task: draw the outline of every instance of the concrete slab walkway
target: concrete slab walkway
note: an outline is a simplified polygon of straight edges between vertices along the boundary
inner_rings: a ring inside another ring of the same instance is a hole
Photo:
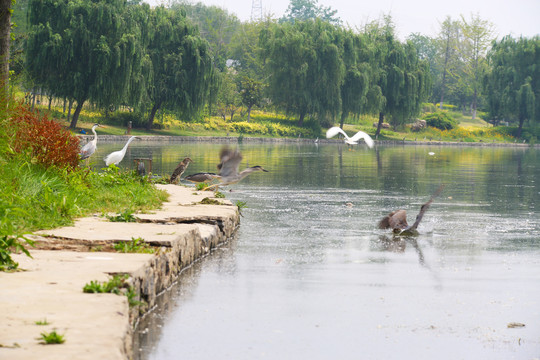
[[[139,300],[151,307],[157,295],[171,285],[180,271],[191,263],[234,235],[239,219],[237,207],[226,200],[218,199],[224,205],[203,205],[198,203],[205,197],[214,198],[211,192],[194,192],[193,188],[170,185],[160,186],[170,194],[168,202],[160,209],[150,214],[137,214],[137,223],[114,223],[100,217],[78,219],[73,226],[39,232],[33,236],[38,243],[39,250],[30,249],[33,259],[20,255],[13,256],[24,271],[0,274],[0,359],[127,359],[131,358],[132,328],[141,308],[130,308],[126,296],[111,294],[87,294],[82,291],[84,286],[94,280],[102,282],[110,279],[112,274],[129,274],[129,284],[133,286]],[[114,243],[131,240],[139,237],[159,250],[154,254],[119,253],[111,251]],[[65,343],[57,345],[42,345],[39,339],[41,332],[49,333],[53,330],[65,336]],[[46,320],[47,325],[36,325]]]

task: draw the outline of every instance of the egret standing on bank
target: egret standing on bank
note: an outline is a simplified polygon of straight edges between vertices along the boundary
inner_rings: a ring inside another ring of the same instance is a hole
[[[122,150],[111,153],[104,158],[107,167],[111,164],[113,164],[117,165],[122,161],[124,157],[128,147],[131,142],[136,139],[140,139],[139,137],[133,136],[132,135],[123,148]]]
[[[339,127],[333,127],[328,129],[326,135],[327,138],[332,138],[338,134],[342,134],[345,138],[344,142],[350,145],[354,145],[358,144],[359,140],[363,139],[369,148],[373,148],[374,142],[370,136],[366,133],[362,131],[358,131],[353,137],[349,138],[347,134]]]
[[[232,150],[228,148],[222,148],[220,155],[221,162],[217,166],[220,171],[220,183],[212,185],[206,188],[207,189],[219,186],[223,186],[228,185],[239,182],[241,180],[252,173],[258,171],[268,172],[269,171],[260,166],[249,167],[239,173],[239,165],[242,159],[241,153],[237,150]]]
[[[97,134],[95,130],[95,128],[101,126],[98,124],[94,124],[91,129],[94,135],[94,136],[93,140],[92,140],[83,146],[80,151],[80,156],[81,160],[87,159],[92,155],[93,155],[97,148]]]

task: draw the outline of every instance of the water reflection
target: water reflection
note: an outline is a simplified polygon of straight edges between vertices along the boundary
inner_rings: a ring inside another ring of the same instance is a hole
[[[371,150],[360,146],[349,152],[346,146],[321,144],[240,144],[246,166],[260,164],[271,172],[251,175],[225,194],[233,201],[240,200],[247,202],[237,240],[195,265],[179,279],[179,286],[170,292],[165,309],[150,315],[158,322],[145,324],[154,330],[142,335],[135,351],[140,359],[251,359],[264,358],[357,359],[402,358],[405,350],[409,357],[446,359],[480,357],[493,359],[534,358],[540,348],[540,291],[537,286],[540,279],[540,221],[537,216],[540,197],[540,166],[538,150],[517,148],[451,148],[432,146],[380,146]],[[155,173],[169,174],[177,163],[187,155],[194,160],[187,173],[214,171],[222,144],[192,143],[155,145],[133,143],[124,166],[134,166],[128,157],[153,157]],[[376,229],[378,221],[390,211],[400,207],[414,214],[442,182],[448,185],[435,201],[420,224],[418,237],[395,239],[390,232]],[[505,325],[513,321],[525,323],[525,328],[508,330]],[[109,144],[98,144],[98,150],[107,153]]]

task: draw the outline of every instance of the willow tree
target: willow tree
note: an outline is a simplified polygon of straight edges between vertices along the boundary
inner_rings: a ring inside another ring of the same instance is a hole
[[[395,127],[406,123],[414,116],[419,113],[421,104],[427,97],[431,88],[431,80],[429,72],[429,67],[426,61],[420,60],[412,43],[403,44],[395,38],[394,29],[389,17],[383,27],[374,24],[366,31],[370,38],[375,44],[377,50],[375,55],[380,66],[376,69],[377,79],[372,88],[376,97],[381,96],[378,100],[379,108],[379,120],[375,136],[379,135],[385,116],[390,115],[390,123]]]
[[[317,115],[319,119],[323,119],[326,115],[336,116],[341,108],[341,87],[344,77],[344,68],[341,54],[343,49],[341,30],[328,23],[318,20],[313,21],[309,20],[304,22],[276,24],[261,32],[261,47],[265,64],[265,70],[268,76],[268,93],[274,104],[299,117],[298,125],[303,126],[306,115]]]
[[[70,126],[75,128],[84,103],[89,100],[100,106],[107,106],[120,103],[126,96],[130,88],[133,65],[139,58],[141,51],[138,41],[135,22],[129,21],[129,8],[136,5],[127,5],[124,0],[77,1],[63,0],[31,0],[29,8],[29,23],[31,27],[26,50],[26,62],[28,71],[38,84],[54,95],[75,100],[77,104]]]
[[[346,70],[344,80],[341,87],[341,91],[342,109],[340,123],[340,127],[343,128],[345,120],[349,114],[361,114],[372,113],[379,109],[381,100],[380,93],[376,88],[376,84],[377,74],[376,69],[378,64],[375,58],[375,49],[373,45],[364,34],[355,34],[351,32],[347,32],[345,36],[343,58]]]
[[[147,94],[151,103],[151,108],[146,127],[151,130],[156,112],[163,107],[177,111],[183,115],[191,115],[202,109],[208,99],[210,86],[214,78],[214,71],[208,42],[199,36],[197,28],[190,23],[181,9],[171,10],[162,7],[158,7],[153,10],[148,30],[150,39],[147,50],[152,69],[147,86]]]
[[[485,82],[490,117],[496,122],[506,120],[511,122],[518,121],[518,137],[520,136],[525,120],[540,121],[540,65],[540,37],[536,36],[530,39],[522,37],[516,40],[509,35],[494,43],[488,54],[488,59],[491,71],[486,77]]]

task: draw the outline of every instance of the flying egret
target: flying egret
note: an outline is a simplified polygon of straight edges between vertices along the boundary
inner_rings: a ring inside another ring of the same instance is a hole
[[[104,158],[107,167],[111,164],[113,164],[117,165],[122,161],[124,157],[128,147],[131,142],[136,139],[140,139],[141,138],[132,135],[125,145],[122,150],[116,151],[111,153]]]
[[[339,127],[332,127],[327,130],[326,137],[331,138],[338,134],[342,134],[345,138],[345,143],[350,145],[354,145],[358,144],[359,140],[363,139],[369,148],[373,148],[374,142],[370,136],[366,133],[362,131],[358,131],[353,137],[349,138],[347,134]]]
[[[170,183],[173,184],[177,184],[180,179],[181,176],[187,168],[189,164],[189,163],[194,162],[189,157],[185,157],[182,162],[179,163],[173,172],[170,178]]]
[[[93,125],[91,129],[94,135],[94,138],[83,146],[80,151],[80,156],[81,160],[87,159],[96,151],[97,147],[97,134],[95,130],[95,128],[101,126],[97,123]]]
[[[435,198],[443,191],[444,185],[441,185],[437,190],[431,197],[429,201],[422,205],[419,213],[413,225],[409,226],[406,219],[406,211],[401,209],[392,212],[386,216],[379,222],[378,227],[381,229],[385,229],[392,228],[393,232],[398,235],[417,235],[418,233],[417,228],[425,213]]]
[[[213,181],[214,179],[218,179],[222,177],[218,174],[206,172],[201,172],[199,173],[191,174],[185,177],[184,179],[195,183],[204,183]]]
[[[241,153],[237,150],[232,150],[226,147],[221,150],[220,156],[221,162],[217,167],[220,171],[220,183],[209,186],[204,190],[214,187],[227,185],[239,182],[241,180],[252,173],[258,171],[268,172],[269,171],[260,166],[249,167],[239,173],[239,165],[242,159]]]

